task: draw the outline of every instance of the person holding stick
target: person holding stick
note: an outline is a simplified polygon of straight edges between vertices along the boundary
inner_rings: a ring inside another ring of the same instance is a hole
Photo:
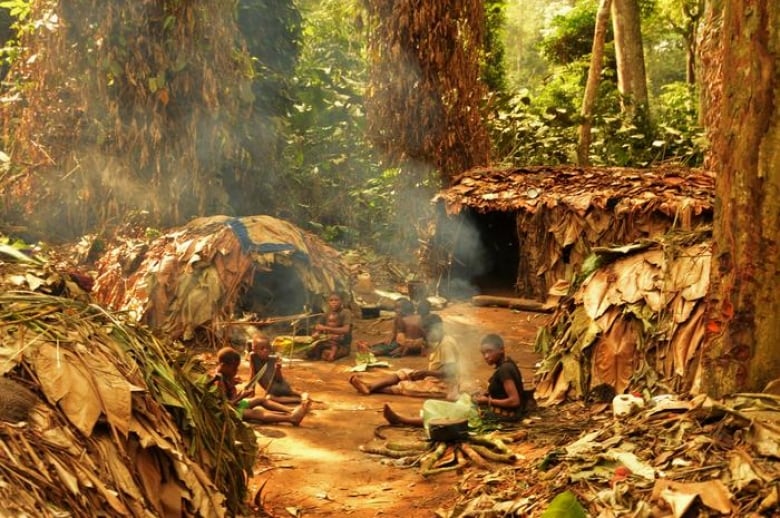
[[[214,376],[209,382],[207,386],[216,386],[218,391],[227,399],[230,404],[236,407],[238,415],[244,420],[254,421],[264,423],[289,423],[297,427],[310,409],[311,401],[307,398],[302,398],[301,404],[292,411],[280,403],[268,399],[264,397],[256,397],[249,399],[254,393],[254,386],[239,391],[236,384],[235,380],[241,360],[241,354],[231,347],[224,347],[217,353],[218,364],[217,371]]]
[[[271,346],[268,337],[260,333],[255,333],[252,338],[249,357],[250,369],[250,384],[255,381],[265,390],[267,398],[282,404],[299,404],[302,400],[302,394],[293,390],[282,374],[282,366],[278,357],[271,355]]]
[[[341,295],[334,292],[328,296],[327,303],[329,310],[319,323],[315,325],[313,335],[315,339],[314,345],[306,354],[308,359],[315,360],[334,361],[349,355],[351,351],[352,333],[352,315],[350,310],[344,307]]]

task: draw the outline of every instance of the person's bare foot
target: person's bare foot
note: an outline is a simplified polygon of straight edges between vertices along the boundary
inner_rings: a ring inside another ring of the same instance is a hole
[[[392,425],[396,425],[403,424],[401,417],[393,410],[391,408],[389,404],[385,402],[383,409],[383,415],[387,422]]]
[[[360,393],[364,395],[369,395],[371,392],[368,386],[356,375],[352,375],[349,379],[350,384]]]
[[[299,426],[304,417],[308,412],[310,408],[311,404],[311,400],[303,400],[301,404],[294,410],[290,416],[291,422],[294,426]]]

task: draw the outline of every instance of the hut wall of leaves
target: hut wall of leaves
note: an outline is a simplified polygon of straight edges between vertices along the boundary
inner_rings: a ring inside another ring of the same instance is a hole
[[[438,285],[440,291],[451,296],[457,286],[469,285],[471,291],[513,290],[516,295],[544,301],[557,282],[571,280],[594,249],[629,243],[662,235],[672,229],[689,230],[711,222],[714,197],[714,176],[706,171],[676,166],[666,166],[652,169],[555,167],[542,166],[519,168],[477,168],[464,172],[434,198],[439,210],[439,217],[424,240],[420,253],[429,275]]]
[[[197,219],[156,239],[128,239],[125,244],[114,248],[99,260],[94,295],[106,307],[130,313],[134,318],[171,338],[213,345],[226,335],[224,324],[232,320],[237,312],[249,312],[263,318],[288,312],[301,312],[306,304],[317,304],[330,292],[348,293],[349,273],[338,252],[320,239],[283,220],[261,215],[239,218],[216,216]]]

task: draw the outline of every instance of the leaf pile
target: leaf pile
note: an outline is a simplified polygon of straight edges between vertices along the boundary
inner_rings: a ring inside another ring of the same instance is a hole
[[[651,401],[646,409],[628,418],[614,418],[605,412],[606,405],[584,406],[578,402],[553,409],[540,409],[541,415],[523,422],[529,436],[526,442],[513,448],[518,458],[516,465],[489,472],[472,471],[463,475],[459,483],[460,497],[450,509],[440,509],[438,515],[446,518],[524,516],[585,516],[580,514],[554,514],[564,509],[586,508],[588,516],[608,518],[620,516],[647,518],[658,516],[773,516],[780,511],[780,500],[777,485],[780,468],[780,397],[772,393],[738,394],[721,403],[702,396],[689,401],[673,398]],[[568,499],[556,506],[557,496],[568,494]]]
[[[450,187],[440,192],[435,199],[450,217],[466,211],[476,213],[504,212],[516,215],[519,256],[517,290],[520,295],[543,300],[558,280],[570,278],[582,265],[594,248],[628,243],[665,234],[674,227],[687,231],[711,222],[714,199],[714,176],[704,171],[676,166],[668,166],[650,169],[557,167],[541,166],[503,169],[476,168],[460,175]],[[450,256],[466,233],[462,232],[447,236],[449,228],[445,221],[440,221],[434,243],[424,255],[424,261],[433,267],[451,264]]]
[[[576,286],[574,294],[561,302],[550,324],[538,334],[536,348],[543,356],[536,393],[537,399],[550,403],[562,401],[568,396],[589,397],[596,387],[610,386],[615,394],[631,390],[647,389],[649,393],[686,391],[696,387],[698,378],[698,350],[705,336],[704,299],[709,287],[711,253],[708,230],[691,233],[672,233],[657,241],[611,249],[600,249],[588,262],[594,271],[582,273],[584,279]]]
[[[277,267],[291,268],[299,281],[298,287],[283,285],[275,287],[282,292],[299,289],[302,304],[335,291],[347,292],[349,284],[349,272],[336,251],[318,238],[285,221],[268,216],[255,216],[240,218],[215,216],[195,220],[152,241],[130,240],[106,253],[98,262],[98,276],[95,289],[96,298],[107,307],[130,312],[133,317],[173,339],[193,340],[199,338],[198,329],[206,328],[208,340],[220,335],[219,323],[228,319],[237,307],[240,298],[253,285],[255,272],[274,272]],[[272,313],[273,307],[268,307],[264,316]]]
[[[3,253],[0,269],[0,369],[3,382],[0,386],[0,444],[3,460],[0,464],[0,489],[2,514],[46,516],[103,514],[113,516],[219,516],[244,509],[247,477],[251,475],[256,452],[255,437],[220,396],[205,387],[205,373],[201,365],[174,344],[158,340],[144,327],[131,323],[88,302],[88,295],[67,273],[61,274],[40,257]],[[33,395],[19,399],[15,392]],[[18,422],[20,415],[27,415],[27,421]],[[38,291],[11,291],[19,288]]]

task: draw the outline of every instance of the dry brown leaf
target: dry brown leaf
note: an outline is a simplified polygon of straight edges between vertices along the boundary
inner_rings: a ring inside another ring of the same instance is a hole
[[[656,500],[661,497],[663,492],[668,491],[674,492],[668,496],[677,495],[687,495],[698,496],[704,505],[723,514],[732,514],[735,510],[732,501],[732,494],[720,480],[710,480],[703,482],[691,482],[685,483],[673,481],[665,479],[658,479],[653,487],[652,498]]]
[[[699,304],[692,317],[684,324],[676,329],[669,345],[674,361],[673,373],[683,378],[690,361],[698,349],[705,335],[705,327],[703,321],[703,317],[705,312],[705,308],[703,304]]]
[[[612,327],[602,335],[594,347],[593,354],[591,376],[591,387],[604,383],[611,385],[617,393],[623,393],[628,386],[634,371],[634,358],[637,342],[637,332],[633,322],[625,319],[618,319]]]
[[[32,359],[43,391],[51,403],[59,406],[63,411],[68,419],[86,436],[90,436],[95,425],[102,412],[102,406],[92,384],[92,375],[79,360],[72,351],[49,344],[42,344]]]
[[[623,312],[621,308],[616,307],[612,307],[603,314],[596,322],[599,328],[602,332],[607,330],[611,328],[614,324],[615,320],[621,316]]]
[[[768,479],[763,473],[759,474],[760,470],[755,464],[750,456],[745,452],[741,450],[733,450],[729,456],[729,468],[731,479],[731,484],[739,491],[748,486],[755,483],[761,484]]]
[[[608,269],[601,269],[596,272],[583,284],[582,293],[582,303],[588,315],[591,319],[595,320],[609,307],[605,300],[607,292],[610,288],[609,273]]]

